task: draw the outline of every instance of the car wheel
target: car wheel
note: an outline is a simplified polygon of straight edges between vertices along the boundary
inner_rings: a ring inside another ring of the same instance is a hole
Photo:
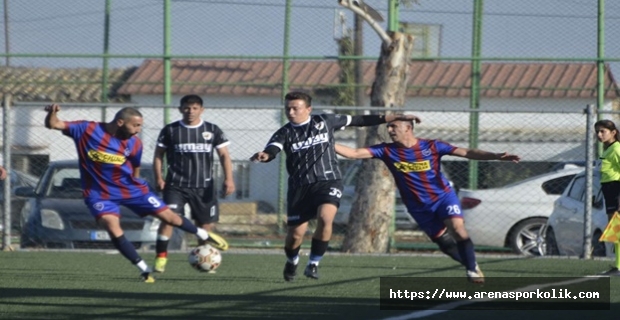
[[[602,234],[600,231],[598,231],[594,233],[592,240],[592,256],[595,257],[605,257],[606,255],[606,250],[605,243],[600,241],[599,240],[599,239]]]
[[[557,242],[554,231],[550,228],[547,228],[546,232],[545,233],[545,248],[544,255],[550,256],[559,255],[559,250],[557,244]]]
[[[509,239],[509,246],[517,253],[530,256],[538,256],[544,253],[545,239],[544,230],[547,220],[546,218],[532,218],[520,222],[514,226],[509,234],[508,241]]]

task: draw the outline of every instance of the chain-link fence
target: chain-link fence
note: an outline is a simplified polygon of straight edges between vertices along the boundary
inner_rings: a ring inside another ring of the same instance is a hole
[[[473,111],[465,109],[458,111],[437,111],[431,108],[414,111],[424,120],[415,129],[419,138],[440,139],[460,147],[469,146],[469,119],[474,113],[479,115],[479,148],[495,152],[506,152],[520,155],[523,161],[519,164],[493,161],[480,161],[477,172],[478,190],[469,190],[470,162],[458,157],[443,157],[442,171],[450,180],[462,199],[466,222],[472,237],[480,248],[492,247],[496,250],[511,250],[529,254],[540,254],[543,228],[553,209],[553,204],[575,175],[585,169],[586,116],[581,112]],[[81,200],[81,192],[71,193],[69,184],[79,178],[73,141],[58,132],[50,131],[43,126],[43,104],[19,103],[10,108],[9,116],[12,121],[8,124],[14,145],[29,145],[33,149],[25,155],[14,149],[12,156],[14,172],[24,176],[43,176],[37,188],[37,200],[24,198],[24,183],[12,183],[17,196],[13,197],[11,216],[14,234],[21,235],[21,243],[36,247],[95,247],[105,239],[93,238],[90,244],[80,242],[79,246],[70,240],[76,229],[85,233],[100,231],[93,223],[77,223],[70,220],[92,220]],[[236,194],[220,200],[221,219],[216,228],[236,245],[278,245],[285,229],[285,212],[280,209],[285,202],[287,173],[281,170],[278,160],[267,163],[251,163],[248,158],[254,153],[263,149],[270,137],[280,126],[281,107],[240,107],[208,106],[203,118],[220,126],[231,142],[229,148],[233,161],[233,172],[237,189]],[[167,114],[177,110],[161,106],[138,106],[146,119],[140,136],[144,145],[142,174],[153,185],[151,163],[156,141]],[[395,248],[433,248],[397,196],[395,210],[395,231],[392,235]],[[344,184],[342,204],[335,221],[335,236],[332,245],[336,248],[346,232],[360,162],[341,160]],[[124,105],[78,106],[69,104],[62,106],[60,114],[62,120],[93,120],[110,119]],[[356,130],[348,129],[337,132],[337,142],[358,147]],[[342,107],[316,106],[315,112],[349,113],[354,110]],[[155,228],[147,221],[133,227],[140,229],[150,227],[150,240],[154,237]],[[222,181],[222,171],[216,161],[215,170],[217,187]],[[72,203],[71,208],[54,207],[54,199]],[[80,217],[74,216],[76,206],[81,208]],[[74,164],[66,165],[66,160],[73,160]],[[181,118],[171,114],[172,121]]]
[[[381,40],[367,24],[356,25],[353,13],[331,0],[302,1],[258,0],[137,0],[129,2],[109,0],[4,0],[0,71],[0,95],[10,94],[15,104],[4,121],[3,145],[11,157],[12,186],[28,186],[43,176],[47,163],[76,158],[71,140],[43,129],[43,102],[63,102],[63,118],[109,121],[123,103],[142,108],[147,123],[142,135],[145,145],[143,162],[150,163],[156,136],[163,125],[177,118],[178,112],[172,108],[184,94],[199,94],[206,100],[205,118],[221,126],[230,139],[238,193],[221,201],[222,219],[218,230],[246,245],[262,244],[282,235],[285,181],[279,163],[255,164],[246,161],[252,153],[262,148],[273,131],[281,125],[281,92],[296,89],[312,92],[317,107],[351,113],[370,112],[368,97]],[[399,30],[416,36],[405,110],[416,110],[425,120],[416,133],[422,137],[443,139],[456,145],[516,153],[524,157],[521,164],[482,162],[474,165],[457,159],[444,159],[444,171],[458,189],[471,189],[468,213],[473,215],[491,201],[484,200],[498,188],[540,174],[548,174],[570,163],[584,165],[586,125],[583,109],[587,104],[598,104],[599,111],[619,110],[619,94],[614,74],[620,67],[620,43],[614,40],[620,27],[620,5],[607,1],[528,0],[513,2],[497,0],[457,1],[441,0],[403,1],[365,0],[385,18],[378,25],[385,29],[396,19]],[[467,223],[478,246],[509,247],[536,255],[541,240],[535,236],[543,221],[526,199],[544,197],[549,212],[560,187],[539,186],[515,187],[532,193],[513,192],[511,207],[528,214],[532,223],[502,221]],[[403,248],[409,243],[425,242],[397,198],[394,245]],[[23,227],[23,212],[30,210],[23,198],[12,196],[12,228],[19,236]],[[347,219],[346,209],[354,196],[345,192],[343,207],[336,220],[338,227],[335,244],[342,238]],[[357,162],[342,161],[347,188],[355,184]],[[338,139],[350,145],[356,144],[355,130],[345,130]],[[475,234],[482,226],[492,227],[486,241]],[[547,178],[564,185],[569,179],[561,175]],[[388,9],[394,1],[401,3],[397,11]],[[495,213],[484,213],[498,219],[508,213]],[[361,106],[337,109],[332,105]],[[480,71],[472,64],[481,60]],[[480,76],[480,86],[472,80]]]

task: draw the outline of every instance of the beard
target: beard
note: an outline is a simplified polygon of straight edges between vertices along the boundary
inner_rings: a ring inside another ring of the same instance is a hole
[[[120,139],[125,140],[130,138],[134,135],[131,133],[130,133],[128,129],[124,126],[123,126],[119,128],[117,132],[117,137]]]

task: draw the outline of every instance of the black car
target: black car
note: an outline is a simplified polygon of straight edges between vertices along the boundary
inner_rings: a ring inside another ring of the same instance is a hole
[[[16,190],[16,195],[31,197],[24,207],[22,215],[23,219],[22,223],[21,248],[33,247],[40,248],[69,249],[114,249],[108,233],[100,226],[96,222],[83,200],[79,168],[76,160],[50,162],[36,188],[23,187]],[[153,249],[155,242],[160,221],[150,216],[142,218],[125,207],[121,207],[121,225],[128,240],[133,244],[136,249]],[[151,164],[143,164],[140,169],[141,177],[147,181],[152,190],[153,182],[153,170]],[[178,231],[171,241],[169,248],[172,250],[180,248],[182,240],[182,234]]]

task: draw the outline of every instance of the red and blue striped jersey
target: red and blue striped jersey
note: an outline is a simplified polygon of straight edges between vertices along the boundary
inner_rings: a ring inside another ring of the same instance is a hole
[[[368,147],[368,149],[374,157],[382,160],[387,166],[391,172],[394,178],[404,203],[410,211],[415,208],[419,208],[433,203],[452,190],[448,180],[441,172],[440,165],[440,161],[442,156],[451,154],[457,147],[451,145],[445,142],[437,140],[418,139],[418,143],[414,146],[409,148],[393,143],[384,143]]]
[[[118,139],[105,131],[105,123],[86,121],[65,121],[66,127],[62,132],[74,140],[78,154],[83,193],[85,198],[108,200],[117,200],[135,198],[148,193],[149,189],[147,184],[144,180],[133,177],[134,169],[140,166],[142,151],[142,141],[135,136],[125,140]]]

